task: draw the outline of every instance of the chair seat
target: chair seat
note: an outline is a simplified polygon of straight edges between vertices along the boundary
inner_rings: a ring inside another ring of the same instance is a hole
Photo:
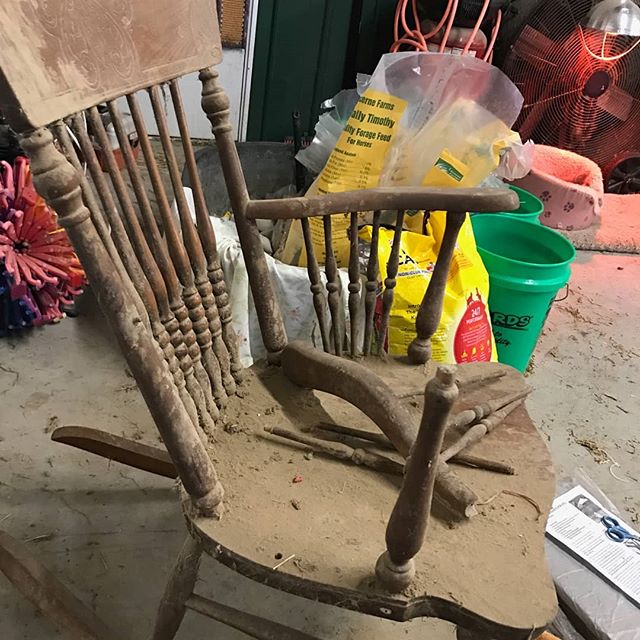
[[[376,431],[376,427],[368,418],[343,400],[297,387],[286,379],[279,368],[257,365],[247,372],[246,399],[234,398],[226,410],[225,429],[220,431],[210,451],[224,487],[226,510],[221,520],[194,517],[185,506],[188,526],[210,555],[247,577],[296,595],[398,621],[421,616],[436,616],[482,632],[487,637],[528,637],[532,631],[544,628],[555,616],[556,598],[544,555],[544,528],[556,485],[548,450],[523,405],[473,449],[474,454],[512,464],[517,469],[514,477],[455,465],[454,470],[479,496],[478,516],[458,523],[436,503],[424,546],[416,558],[417,575],[413,585],[401,595],[392,595],[377,585],[373,574],[377,557],[385,550],[385,527],[398,494],[401,478],[308,453],[262,433],[265,424],[304,431],[323,421]],[[423,388],[431,372],[420,367],[368,358],[364,365],[376,370],[383,366],[385,380],[397,394]],[[508,367],[507,375],[487,387],[464,389],[455,410],[463,410],[490,396],[498,397],[522,388],[524,380],[521,374]],[[498,364],[478,363],[460,367],[461,378],[495,370]],[[404,399],[420,419],[422,396]],[[294,555],[277,570],[273,567]]]

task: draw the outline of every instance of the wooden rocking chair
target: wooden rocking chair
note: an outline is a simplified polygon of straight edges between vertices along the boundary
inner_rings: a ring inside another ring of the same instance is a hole
[[[206,600],[193,592],[202,552],[256,581],[307,598],[400,622],[424,615],[446,619],[479,638],[525,639],[538,635],[555,616],[556,602],[543,551],[545,521],[555,489],[549,454],[521,402],[526,392],[522,376],[509,368],[481,363],[458,368],[430,366],[430,339],[437,327],[452,253],[466,211],[512,210],[518,204],[511,192],[498,190],[380,189],[283,200],[250,201],[229,120],[229,103],[213,67],[222,59],[214,0],[106,0],[100,3],[5,3],[1,9],[2,108],[30,160],[36,188],[59,216],[78,253],[166,446],[166,452],[95,430],[61,429],[53,438],[155,473],[178,478],[188,535],[158,612],[153,640],[173,639],[188,608],[262,639],[310,639],[306,633]],[[203,108],[215,135],[269,363],[242,368],[231,322],[229,298],[186,121],[178,78],[199,70]],[[372,355],[374,342],[383,343],[393,300],[403,218],[406,209],[448,210],[446,235],[417,319],[417,336],[408,353],[412,364]],[[309,266],[310,300],[316,310],[324,351],[286,338],[255,219],[301,219]],[[0,567],[33,603],[76,638],[105,638],[109,632],[12,540],[0,536]],[[350,339],[346,338],[338,270],[331,241],[332,213],[351,213],[348,301]],[[381,327],[373,325],[378,283],[377,243],[382,209],[396,211],[395,235],[384,286]],[[195,203],[195,225],[183,192],[162,93],[166,87],[178,126]],[[173,188],[172,197],[165,189],[140,108],[140,90],[148,93]],[[365,288],[360,284],[357,212],[373,211],[373,238]],[[309,217],[324,216],[326,292],[310,238]],[[121,146],[127,177],[119,171],[98,106],[105,103]],[[120,109],[125,102],[136,126],[144,164],[135,162]],[[477,468],[508,469],[504,463],[487,463],[486,458],[511,462],[517,474],[502,475]],[[437,502],[451,511],[430,518],[434,485]],[[468,463],[454,475],[446,460]],[[104,174],[93,144],[103,153]],[[475,443],[472,457],[462,450]],[[170,208],[175,196],[178,217]]]

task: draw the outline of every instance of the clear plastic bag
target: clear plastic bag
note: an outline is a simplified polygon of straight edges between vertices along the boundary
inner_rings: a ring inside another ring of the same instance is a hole
[[[321,194],[381,186],[443,186],[450,187],[477,186],[498,167],[502,153],[513,136],[511,128],[521,109],[523,98],[517,88],[499,69],[473,57],[409,52],[384,55],[367,85],[361,81],[362,94],[344,126],[337,117],[338,109],[334,104],[335,114],[324,116],[316,138],[306,155],[316,170],[331,147],[328,159],[308,193]],[[293,264],[305,264],[300,227],[294,223],[281,256],[283,261]],[[342,266],[348,253],[347,224],[342,222],[338,213],[334,225],[334,242],[338,263]],[[321,228],[313,235],[318,241],[315,253],[322,259],[323,247]],[[311,219],[312,226],[322,226],[321,220]],[[346,106],[344,95],[338,95],[342,106]]]
[[[329,158],[348,120],[362,95],[368,86],[371,76],[364,74],[357,74],[356,89],[343,90],[330,99],[324,101],[321,105],[322,112],[316,125],[314,138],[309,146],[300,150],[296,156],[296,160],[304,166],[313,174],[318,175],[322,170]]]

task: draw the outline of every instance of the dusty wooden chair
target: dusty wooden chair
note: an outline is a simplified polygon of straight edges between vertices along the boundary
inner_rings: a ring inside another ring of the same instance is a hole
[[[100,4],[22,3],[1,7],[3,111],[15,129],[30,160],[36,188],[56,211],[73,242],[166,446],[165,451],[88,429],[61,429],[53,438],[179,481],[188,534],[159,610],[153,639],[173,639],[187,608],[222,621],[256,638],[304,639],[309,635],[202,598],[193,592],[202,552],[266,586],[398,622],[421,616],[438,616],[484,638],[528,638],[542,631],[555,613],[555,594],[545,566],[543,546],[545,518],[555,487],[548,453],[520,401],[526,393],[522,375],[498,365],[476,364],[458,369],[428,367],[430,338],[437,326],[451,257],[465,211],[509,210],[518,205],[510,192],[485,190],[385,189],[274,201],[249,201],[229,119],[229,104],[213,67],[221,58],[215,3],[211,0],[136,2],[108,0]],[[231,322],[229,300],[185,118],[178,77],[200,69],[203,109],[211,122],[230,195],[264,343],[271,363],[242,370]],[[371,356],[372,344],[383,341],[393,299],[403,213],[405,209],[449,210],[445,239],[417,320],[417,337],[409,351],[412,364]],[[288,343],[255,222],[257,218],[301,220],[309,259],[310,299],[316,309],[325,352],[303,343]],[[104,638],[108,632],[10,539],[0,538],[0,567],[32,601],[74,637]],[[357,215],[352,212],[348,294],[351,338],[346,340],[329,213],[373,211],[373,245],[364,291],[359,281]],[[381,210],[396,210],[396,234],[384,284],[381,328],[373,325],[378,273],[376,248]],[[174,217],[140,108],[140,89],[148,93],[179,213]],[[195,226],[184,195],[162,95],[167,87],[178,124],[195,203]],[[475,442],[474,456],[510,461],[518,472],[510,477],[464,466],[455,475],[446,463]],[[308,218],[323,215],[326,235],[326,288],[310,242]],[[128,177],[119,172],[97,104],[106,103],[123,153]],[[125,100],[139,135],[143,164],[134,160],[119,108]],[[460,520],[441,514],[429,519],[434,489]],[[321,424],[334,440],[309,436]],[[320,454],[306,460],[292,442]],[[102,172],[93,143],[100,146],[107,172]],[[460,386],[464,391],[456,415],[450,417]],[[417,393],[427,382],[424,408]]]

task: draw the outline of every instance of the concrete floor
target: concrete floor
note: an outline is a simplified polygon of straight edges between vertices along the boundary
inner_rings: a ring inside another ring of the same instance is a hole
[[[171,482],[49,442],[48,433],[59,424],[93,426],[153,443],[158,440],[149,416],[108,329],[88,294],[80,306],[80,317],[0,342],[0,527],[30,545],[43,562],[101,616],[123,640],[147,638],[168,571],[186,534]],[[536,390],[529,402],[530,410],[549,442],[559,474],[570,475],[581,467],[637,526],[640,515],[640,387],[640,347],[638,340],[640,257],[579,253],[568,299],[555,305],[536,355],[531,380]],[[453,638],[452,627],[445,623],[422,620],[401,626],[312,603],[259,586],[206,559],[199,592],[278,621],[286,621],[323,639],[420,638]],[[0,638],[8,640],[45,640],[59,637],[11,587],[4,578],[0,576]],[[246,636],[189,613],[177,638],[241,639]]]

